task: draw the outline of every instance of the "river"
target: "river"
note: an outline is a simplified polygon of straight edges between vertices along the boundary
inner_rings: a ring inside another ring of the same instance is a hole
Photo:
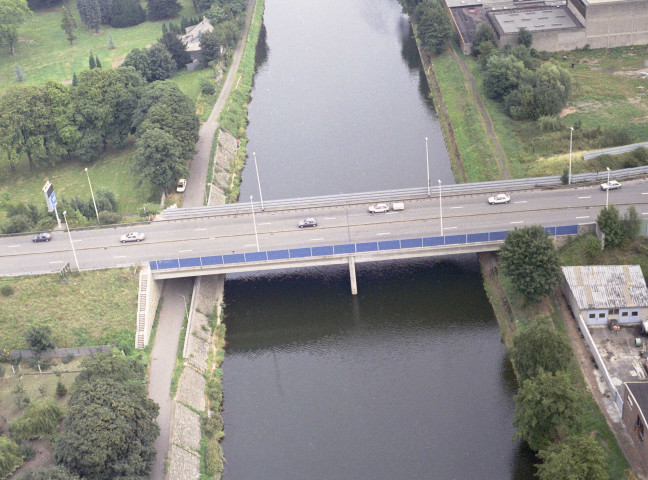
[[[227,277],[225,289],[227,344],[223,368],[225,437],[223,441],[226,480],[301,479],[532,479],[532,456],[512,438],[515,382],[490,304],[485,296],[475,255],[413,261],[357,265],[359,295],[351,296],[347,269],[334,267]],[[264,26],[257,51],[258,69],[249,109],[248,152],[256,152],[265,199],[420,186],[426,186],[425,137],[429,138],[431,179],[453,182],[449,164],[408,22],[395,0],[266,0]],[[259,192],[251,158],[241,188],[243,200]]]

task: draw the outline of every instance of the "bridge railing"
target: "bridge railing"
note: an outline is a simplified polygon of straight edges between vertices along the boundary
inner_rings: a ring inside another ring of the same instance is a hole
[[[264,210],[274,210],[338,206],[362,203],[370,203],[403,200],[410,200],[428,197],[428,190],[425,186],[404,189],[308,197],[263,201]],[[440,188],[442,196],[478,194],[498,192],[506,192],[561,185],[561,176],[539,177],[457,184],[452,184],[430,187],[429,192],[431,197],[438,197]],[[261,211],[261,203],[257,201],[253,203],[247,202],[221,205],[181,208],[167,208],[162,212],[161,219],[174,219],[198,216],[223,215],[231,215],[241,213],[250,213],[253,205],[255,211]],[[648,166],[643,166],[610,171],[610,177],[618,179],[648,174]],[[571,175],[573,183],[601,182],[607,180],[607,171]]]
[[[463,234],[429,237],[422,237],[398,240],[390,240],[339,244],[326,246],[306,247],[255,252],[237,253],[149,261],[151,271],[174,269],[204,267],[212,267],[220,265],[266,262],[281,260],[298,259],[336,255],[344,255],[392,250],[396,250],[494,242],[503,242],[510,230]],[[551,236],[574,235],[578,233],[578,225],[544,227],[545,231]]]

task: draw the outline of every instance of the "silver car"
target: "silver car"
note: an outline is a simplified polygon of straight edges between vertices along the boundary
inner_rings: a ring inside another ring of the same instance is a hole
[[[120,242],[122,243],[133,242],[139,242],[144,240],[145,239],[145,235],[143,233],[139,232],[130,232],[120,237]]]
[[[495,204],[508,203],[510,200],[510,196],[507,194],[505,194],[501,193],[503,194],[498,194],[494,196],[488,198],[488,203],[491,204]]]

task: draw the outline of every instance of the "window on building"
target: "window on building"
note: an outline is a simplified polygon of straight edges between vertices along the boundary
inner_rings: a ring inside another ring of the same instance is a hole
[[[609,309],[608,313],[611,314],[617,314],[619,313],[619,309]]]
[[[643,441],[644,437],[644,427],[642,422],[640,416],[637,416],[637,420],[635,426],[635,431],[640,441]]]
[[[622,312],[622,316],[625,317],[629,316],[628,315],[628,313],[629,312],[626,311]]]
[[[634,317],[638,316],[639,312],[637,311],[633,311],[632,310],[631,315]]]
[[[603,313],[599,313],[599,318],[605,318],[605,315],[607,314]]]
[[[596,314],[594,313],[590,313],[589,316],[589,318],[593,319],[596,318]]]

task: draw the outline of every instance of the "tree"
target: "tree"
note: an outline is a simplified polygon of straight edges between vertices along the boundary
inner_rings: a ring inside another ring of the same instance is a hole
[[[545,62],[535,71],[534,78],[534,87],[535,107],[539,116],[552,115],[556,115],[561,112],[569,97],[571,90],[571,75],[564,69],[560,68],[549,62]]]
[[[0,478],[6,478],[20,466],[23,462],[19,446],[12,440],[4,436],[0,436]]]
[[[72,82],[72,86],[76,87],[78,85],[78,81],[75,71],[73,74]]]
[[[452,38],[454,31],[445,11],[439,4],[422,4],[419,8],[423,9],[419,18],[418,29],[418,35],[423,46],[437,54],[442,53],[448,41]]]
[[[503,55],[499,54],[489,56],[486,65],[486,69],[483,82],[486,95],[490,98],[497,100],[501,100],[512,91],[516,89],[520,84],[524,75],[525,69],[524,64],[515,57],[511,55]]]
[[[187,52],[184,44],[176,34],[167,32],[158,41],[166,47],[176,65],[176,69],[180,70],[184,68],[186,64],[192,63],[192,56]]]
[[[135,69],[144,79],[148,81],[150,67],[149,64],[149,57],[145,49],[133,48],[127,55],[122,64],[122,66],[127,67],[131,67]]]
[[[530,301],[537,301],[541,298],[553,292],[560,281],[561,273],[557,252],[551,239],[541,226],[531,226],[522,228],[517,228],[513,231],[509,232],[503,245],[499,252],[499,256],[505,273],[511,278],[515,289]]]
[[[114,49],[115,47],[113,39],[112,34],[109,33],[108,36],[108,45],[109,49]]]
[[[74,40],[79,37],[73,32],[77,27],[76,21],[66,6],[61,7],[62,16],[61,27],[66,34],[66,37],[72,46]]]
[[[200,39],[201,57],[201,62],[205,67],[212,61],[220,59],[220,50],[222,45],[224,45],[224,37],[223,39],[215,29],[214,31],[203,33]]]
[[[78,476],[71,473],[65,468],[61,466],[51,466],[28,472],[19,477],[19,480],[80,480]]]
[[[544,318],[536,321],[527,329],[518,333],[513,339],[513,347],[510,353],[519,381],[523,381],[537,375],[542,371],[553,373],[565,370],[572,358],[572,352],[571,347],[567,340],[555,330],[550,322]]]
[[[475,37],[472,43],[472,55],[476,57],[484,53],[480,48],[482,44],[486,42],[490,42],[490,45],[495,46],[496,44],[496,39],[494,30],[490,23],[486,21],[479,24],[475,32]]]
[[[147,8],[148,10],[148,16],[150,20],[157,20],[175,17],[183,9],[177,0],[148,0]]]
[[[41,353],[47,350],[55,348],[55,344],[52,339],[52,333],[49,327],[42,325],[37,325],[29,328],[26,333],[25,338],[32,351],[39,353]]]
[[[94,55],[90,51],[89,60],[89,69],[91,70],[95,68],[96,68],[96,63]]]
[[[624,238],[628,239],[632,241],[636,240],[639,235],[640,231],[641,223],[641,219],[638,214],[634,206],[631,206],[626,212],[623,217],[622,224],[623,234]]]
[[[613,248],[619,246],[623,241],[624,231],[619,211],[613,203],[608,206],[601,209],[596,221],[600,229],[605,235],[605,248]]]
[[[545,448],[561,435],[576,431],[580,424],[580,411],[582,407],[581,396],[574,386],[566,372],[559,372],[555,374],[540,372],[536,377],[523,381],[515,397],[516,405],[513,424],[517,431],[515,435],[516,439],[525,440],[533,450],[538,451]]]
[[[97,55],[95,55],[95,67],[97,68],[101,68],[102,66],[100,61]]]
[[[136,148],[137,156],[133,169],[153,184],[162,187],[165,192],[174,185],[178,178],[188,176],[187,160],[182,156],[182,149],[177,140],[170,134],[158,128],[150,128],[138,139]]]
[[[102,9],[99,0],[77,0],[77,7],[81,20],[87,27],[98,32],[99,26],[102,22]]]
[[[518,31],[518,36],[517,41],[518,45],[521,45],[530,48],[532,44],[533,39],[532,37],[532,33],[524,27],[520,27]]]
[[[569,436],[564,442],[553,444],[538,453],[538,457],[544,461],[537,466],[538,470],[537,474],[539,480],[608,480],[609,476],[606,471],[606,452],[596,439],[588,435],[580,435]]]
[[[144,78],[150,82],[158,80],[165,80],[171,77],[171,76],[176,69],[176,63],[169,52],[164,45],[160,43],[157,43],[146,49],[146,51],[149,61],[149,68],[148,77]]]
[[[18,82],[22,82],[24,78],[24,74],[23,74],[22,70],[18,64],[14,64],[14,69],[16,76]]]
[[[28,6],[26,0],[2,0],[0,3],[0,39],[5,41],[9,45],[11,57],[15,55],[15,44],[18,40],[18,28],[32,13]]]
[[[146,13],[140,4],[138,0],[113,0],[111,21],[110,22],[111,26],[118,28],[124,28],[140,24],[146,20]]]
[[[67,388],[63,382],[59,379],[57,383],[56,390],[56,395],[60,398],[65,397],[66,394],[67,396]]]
[[[147,398],[146,379],[143,365],[133,368],[133,360],[126,357],[98,354],[83,364],[85,369],[75,381],[74,391],[69,400],[65,428],[55,446],[55,460],[73,473],[86,478],[98,480],[120,480],[148,478],[156,454],[154,442],[159,433],[159,428],[155,420],[159,410],[158,404]]]

